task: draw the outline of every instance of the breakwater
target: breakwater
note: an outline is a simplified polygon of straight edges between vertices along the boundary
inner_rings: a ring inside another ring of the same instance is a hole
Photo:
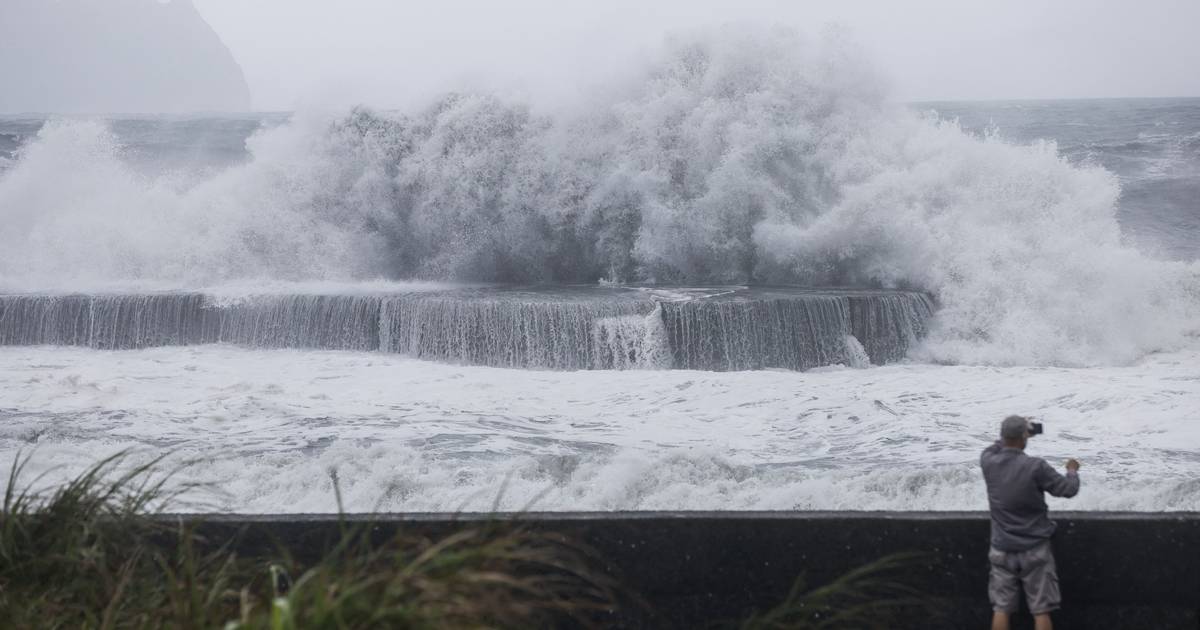
[[[315,515],[183,515],[163,518],[200,521],[201,532],[217,543],[234,538],[238,555],[270,554],[282,547],[302,561],[312,561],[339,536],[345,523],[370,527],[373,540],[384,541],[401,529],[410,534],[441,537],[468,526],[509,521],[542,531],[560,533],[591,547],[625,588],[646,601],[647,610],[631,609],[614,615],[609,626],[629,628],[697,628],[769,608],[784,598],[799,575],[813,588],[890,553],[911,552],[924,554],[903,577],[904,583],[936,599],[936,618],[907,620],[901,627],[942,628],[986,627],[991,615],[986,595],[988,524],[986,513],[946,512],[636,512],[632,513],[553,513],[498,515],[460,514]],[[1200,513],[1126,513],[1060,512],[1053,515],[1060,527],[1053,541],[1065,607],[1053,615],[1058,628],[1197,628],[1200,616]],[[1016,617],[1014,628],[1032,628],[1027,611]]]
[[[896,361],[924,336],[935,306],[926,294],[908,291],[717,288],[674,291],[599,287],[491,287],[385,294],[280,294],[216,297],[199,291],[137,294],[0,294],[0,345],[65,345],[109,349],[133,349],[157,346],[226,343],[259,348],[295,348],[393,352],[424,359],[488,366],[542,369],[585,369],[666,368],[729,370],[773,368],[802,369],[831,364],[865,365]]]

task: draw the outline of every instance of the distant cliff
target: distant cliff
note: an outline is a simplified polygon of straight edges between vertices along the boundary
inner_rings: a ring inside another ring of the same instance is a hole
[[[0,0],[0,113],[37,112],[70,113],[245,111],[250,108],[250,94],[241,69],[226,46],[188,0]]]

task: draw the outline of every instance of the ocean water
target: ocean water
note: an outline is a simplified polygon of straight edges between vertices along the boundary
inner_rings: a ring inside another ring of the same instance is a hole
[[[1006,414],[1037,414],[1048,427],[1030,449],[1056,463],[1073,455],[1084,462],[1081,496],[1052,505],[1085,509],[1200,510],[1200,115],[1200,99],[898,104],[889,100],[870,63],[832,44],[805,42],[796,34],[730,30],[678,38],[655,60],[582,111],[565,112],[486,93],[435,97],[425,109],[196,117],[0,118],[0,337],[0,432],[0,466],[32,451],[31,471],[57,480],[100,456],[131,447],[137,461],[163,454],[212,486],[192,507],[238,511],[330,511],[334,474],[351,510],[624,509],[981,509],[986,506],[976,460]],[[897,320],[829,313],[786,320],[779,308],[720,307],[725,289],[766,295],[765,285],[923,296],[934,308],[885,359],[872,346]],[[399,311],[404,326],[377,326],[380,295],[507,290],[514,283],[551,294],[633,292],[639,299],[566,311],[543,300],[439,303],[434,311]],[[163,333],[193,307],[238,312],[234,332]],[[802,321],[822,358],[775,362],[775,330],[796,330]],[[703,286],[696,318],[671,320],[668,306],[696,299]],[[199,295],[183,310],[164,309],[164,295]],[[46,295],[89,303],[68,316]]]
[[[1124,236],[1136,242],[1140,250],[1165,258],[1184,260],[1200,259],[1200,169],[1200,97],[1190,98],[1163,98],[966,102],[922,102],[906,104],[911,110],[958,122],[970,134],[981,136],[992,134],[1016,145],[1052,140],[1060,154],[1073,165],[1098,165],[1117,175],[1120,185],[1118,216]],[[122,162],[144,177],[154,178],[174,173],[179,177],[212,174],[253,159],[246,141],[256,133],[286,125],[292,115],[280,113],[251,113],[240,115],[200,116],[163,115],[104,118],[104,124],[113,136]],[[13,166],[20,147],[35,142],[46,123],[62,117],[0,115],[0,171]]]
[[[0,446],[7,465],[19,450],[31,455],[30,479],[46,471],[55,480],[105,455],[132,448],[137,461],[169,452],[167,468],[187,463],[185,479],[212,483],[212,491],[193,493],[187,509],[253,512],[335,512],[332,472],[336,474],[347,508],[355,511],[626,510],[680,509],[763,510],[984,510],[987,504],[977,459],[1009,412],[1035,414],[1046,424],[1046,434],[1033,439],[1028,450],[1059,467],[1070,456],[1082,461],[1082,491],[1072,500],[1050,499],[1051,509],[1200,510],[1200,423],[1195,422],[1200,390],[1200,351],[1154,354],[1129,366],[1104,368],[948,366],[913,363],[877,367],[719,372],[682,370],[538,371],[454,365],[370,352],[242,349],[223,344],[124,351],[42,346],[0,348]]]
[[[1167,259],[1192,260],[1200,258],[1200,150],[1200,98],[1165,98],[1161,99],[1117,99],[952,103],[921,103],[914,106],[960,122],[966,130],[979,134],[994,133],[1011,142],[1028,143],[1043,139],[1054,141],[1060,153],[1072,163],[1098,165],[1116,174],[1122,187],[1117,211],[1123,234],[1141,250]]]

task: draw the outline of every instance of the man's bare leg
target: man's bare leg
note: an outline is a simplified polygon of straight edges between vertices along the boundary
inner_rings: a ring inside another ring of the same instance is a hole
[[[1034,615],[1035,625],[1035,630],[1052,630],[1053,627],[1051,617],[1049,613],[1044,613],[1042,614]]]
[[[1004,612],[994,611],[992,621],[991,630],[1009,630],[1009,614]]]

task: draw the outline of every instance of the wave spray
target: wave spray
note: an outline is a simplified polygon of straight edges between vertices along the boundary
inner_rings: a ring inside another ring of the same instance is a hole
[[[302,115],[248,139],[248,161],[202,177],[146,177],[127,165],[121,144],[102,122],[58,121],[47,124],[0,176],[0,282],[9,287],[79,289],[117,280],[189,288],[231,281],[410,279],[530,283],[611,281],[665,284],[782,284],[916,289],[930,293],[940,306],[929,335],[910,356],[940,362],[1088,365],[1129,362],[1145,353],[1184,345],[1200,320],[1198,265],[1152,260],[1124,243],[1115,215],[1120,186],[1108,170],[1070,165],[1050,142],[1019,146],[963,132],[959,125],[892,104],[870,64],[837,38],[813,42],[791,31],[728,28],[673,38],[651,66],[633,70],[636,80],[582,111],[550,116],[531,104],[488,94],[450,94],[413,113],[379,113],[361,108],[336,117]]]

